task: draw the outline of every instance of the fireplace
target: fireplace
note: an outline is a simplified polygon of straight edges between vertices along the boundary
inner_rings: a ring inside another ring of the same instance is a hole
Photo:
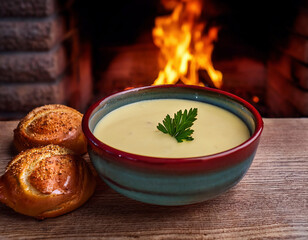
[[[157,17],[170,15],[180,0],[143,1],[138,0],[118,2],[118,1],[92,3],[80,0],[59,1],[55,0],[16,0],[14,5],[8,1],[0,1],[0,92],[1,119],[19,118],[34,107],[50,103],[63,103],[84,112],[88,105],[99,98],[123,89],[153,84],[161,68],[159,60],[161,55],[160,50],[153,42],[153,30]],[[214,68],[223,74],[223,84],[219,88],[233,93],[245,99],[256,107],[264,117],[308,117],[308,34],[307,30],[308,16],[308,5],[301,1],[296,1],[285,3],[270,3],[264,0],[253,3],[245,1],[230,2],[225,0],[204,0],[202,4],[202,9],[197,21],[206,23],[201,34],[208,34],[212,27],[218,28],[218,34],[211,57]],[[198,78],[202,84],[211,87],[217,87],[210,78],[208,72],[200,68],[197,72]],[[186,4],[191,1],[182,1]]]

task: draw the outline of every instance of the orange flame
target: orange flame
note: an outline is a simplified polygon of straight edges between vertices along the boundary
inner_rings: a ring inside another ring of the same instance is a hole
[[[155,26],[152,32],[154,44],[160,48],[160,60],[162,67],[153,85],[168,84],[174,84],[181,80],[184,84],[197,85],[203,86],[203,83],[199,81],[198,70],[203,69],[207,71],[215,87],[220,88],[222,85],[222,73],[219,71],[214,69],[211,58],[212,52],[214,48],[213,41],[217,40],[218,30],[217,26],[210,28],[208,34],[204,36],[202,35],[205,25],[204,23],[198,23],[198,20],[201,14],[202,4],[202,0],[182,0],[177,3],[171,15],[167,16],[157,17],[155,20]]]

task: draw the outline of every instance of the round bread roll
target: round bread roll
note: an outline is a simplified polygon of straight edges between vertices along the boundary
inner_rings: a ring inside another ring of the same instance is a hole
[[[86,202],[94,192],[96,185],[96,181],[93,173],[86,162],[81,156],[73,154],[73,152],[65,148],[55,145],[49,145],[44,147],[29,149],[16,156],[8,165],[4,175],[0,177],[0,201],[16,211],[25,215],[32,216],[39,219],[58,216],[74,210]]]
[[[86,139],[82,131],[81,123],[83,115],[75,109],[59,104],[54,104],[52,105],[46,105],[34,109],[25,116],[20,122],[14,132],[14,145],[18,151],[23,151],[23,150],[35,147],[45,146],[49,144],[54,144],[62,146],[72,150],[73,151],[78,154],[84,154],[87,150],[87,144]]]

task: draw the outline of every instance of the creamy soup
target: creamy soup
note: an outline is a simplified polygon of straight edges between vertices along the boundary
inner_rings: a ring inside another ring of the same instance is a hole
[[[127,152],[146,156],[172,158],[195,157],[213,154],[227,150],[239,145],[245,141],[250,137],[249,130],[242,120],[233,114],[221,108],[208,104],[196,101],[176,99],[161,99],[155,100],[142,101],[123,106],[111,112],[102,118],[97,124],[94,130],[94,136],[104,143],[114,148]],[[197,119],[192,127],[194,131],[192,135],[194,141],[185,141],[181,143],[177,142],[175,138],[158,130],[156,126],[169,114],[173,118],[174,113],[180,110],[188,109],[197,107],[198,111]]]

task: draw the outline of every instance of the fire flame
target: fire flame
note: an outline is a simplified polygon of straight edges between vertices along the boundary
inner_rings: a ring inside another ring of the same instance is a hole
[[[180,0],[175,7],[170,16],[160,16],[155,19],[155,26],[152,32],[154,44],[160,48],[160,60],[162,67],[153,85],[168,84],[175,84],[180,80],[185,84],[204,86],[199,80],[198,70],[206,70],[215,87],[220,88],[222,85],[222,73],[219,71],[214,69],[211,58],[212,52],[214,48],[213,42],[217,39],[218,31],[218,27],[211,27],[209,30],[207,35],[202,35],[203,31],[205,27],[205,23],[198,22],[201,13],[202,5],[202,0]]]

